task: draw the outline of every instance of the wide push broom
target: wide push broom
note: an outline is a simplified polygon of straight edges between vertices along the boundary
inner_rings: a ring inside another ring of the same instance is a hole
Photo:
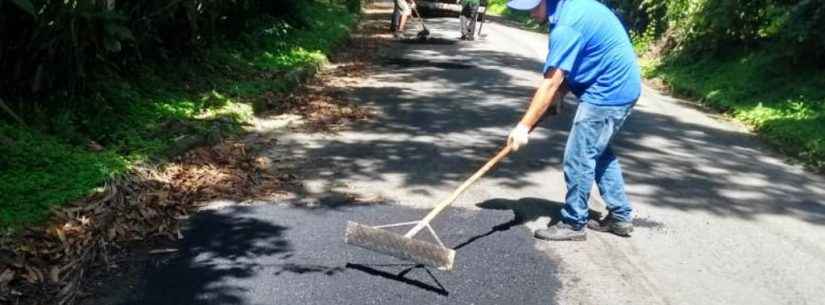
[[[456,251],[445,246],[433,229],[430,223],[437,215],[456,200],[458,196],[502,159],[512,151],[512,147],[508,144],[502,149],[480,169],[468,179],[447,198],[436,205],[423,219],[416,221],[376,226],[368,226],[350,221],[347,225],[345,235],[345,242],[349,244],[402,259],[436,267],[441,270],[452,271]],[[414,239],[425,227],[437,243]],[[405,234],[399,234],[383,229],[401,226],[414,226]]]

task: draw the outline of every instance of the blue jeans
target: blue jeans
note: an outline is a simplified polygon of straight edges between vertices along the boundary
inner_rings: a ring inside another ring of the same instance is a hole
[[[624,183],[619,162],[610,147],[610,143],[632,111],[635,102],[624,106],[599,106],[586,103],[579,104],[565,149],[564,162],[564,170],[567,192],[564,206],[561,212],[561,221],[579,229],[586,225],[589,217],[588,208],[588,202],[591,188],[594,181],[597,183],[600,193],[613,217],[621,221],[632,221],[632,210],[624,190]]]

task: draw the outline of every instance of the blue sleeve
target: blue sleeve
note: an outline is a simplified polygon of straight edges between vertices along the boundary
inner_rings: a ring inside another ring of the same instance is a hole
[[[571,27],[563,25],[559,25],[553,28],[550,34],[549,45],[549,50],[543,71],[543,75],[547,73],[549,69],[560,69],[568,73],[572,70],[575,63],[582,49],[584,44],[580,33]]]

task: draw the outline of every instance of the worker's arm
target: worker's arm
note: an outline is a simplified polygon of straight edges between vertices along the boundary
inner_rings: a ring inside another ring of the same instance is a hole
[[[555,100],[557,99],[558,94],[562,93],[562,84],[564,81],[564,72],[557,69],[553,69],[548,71],[534,95],[527,111],[519,123],[525,126],[531,128],[539,121],[541,117]]]
[[[549,106],[547,112],[546,110],[545,116],[552,115],[558,115],[561,109],[561,105],[565,96],[566,96],[570,89],[567,87],[567,83],[565,80],[561,85],[556,92],[552,100],[553,100]]]
[[[517,151],[521,145],[527,145],[529,132],[537,123],[553,102],[558,99],[566,93],[566,87],[563,86],[564,80],[564,71],[557,69],[550,69],[547,73],[535,93],[528,109],[516,127],[510,134],[507,142]]]

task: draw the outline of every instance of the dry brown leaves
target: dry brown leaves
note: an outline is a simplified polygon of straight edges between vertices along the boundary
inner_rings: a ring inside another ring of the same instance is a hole
[[[272,161],[268,158],[258,154],[249,145],[237,142],[227,143],[220,145],[195,149],[188,153],[187,157],[171,166],[167,166],[160,174],[169,181],[174,181],[170,193],[175,196],[175,200],[183,202],[203,202],[218,199],[224,199],[240,201],[255,198],[265,197],[280,190],[284,186],[292,182],[295,177],[290,174],[273,172]]]
[[[297,94],[291,95],[286,99],[290,105],[288,112],[300,115],[306,119],[308,123],[306,127],[311,131],[318,131],[325,132],[334,131],[339,129],[346,124],[356,121],[369,119],[373,117],[374,112],[366,108],[340,98],[340,94],[328,89],[320,89],[313,87],[305,87],[302,91]]]
[[[354,85],[369,73],[379,49],[384,47],[392,41],[387,33],[387,22],[382,15],[370,19],[362,23],[356,32],[345,45],[341,47],[339,51],[331,57],[332,68],[322,71],[314,78],[287,96],[280,97],[280,101],[285,101],[287,106],[285,111],[303,116],[309,121],[308,128],[311,131],[333,131],[350,122],[370,119],[375,115],[373,110],[348,100],[347,96],[352,90]]]

